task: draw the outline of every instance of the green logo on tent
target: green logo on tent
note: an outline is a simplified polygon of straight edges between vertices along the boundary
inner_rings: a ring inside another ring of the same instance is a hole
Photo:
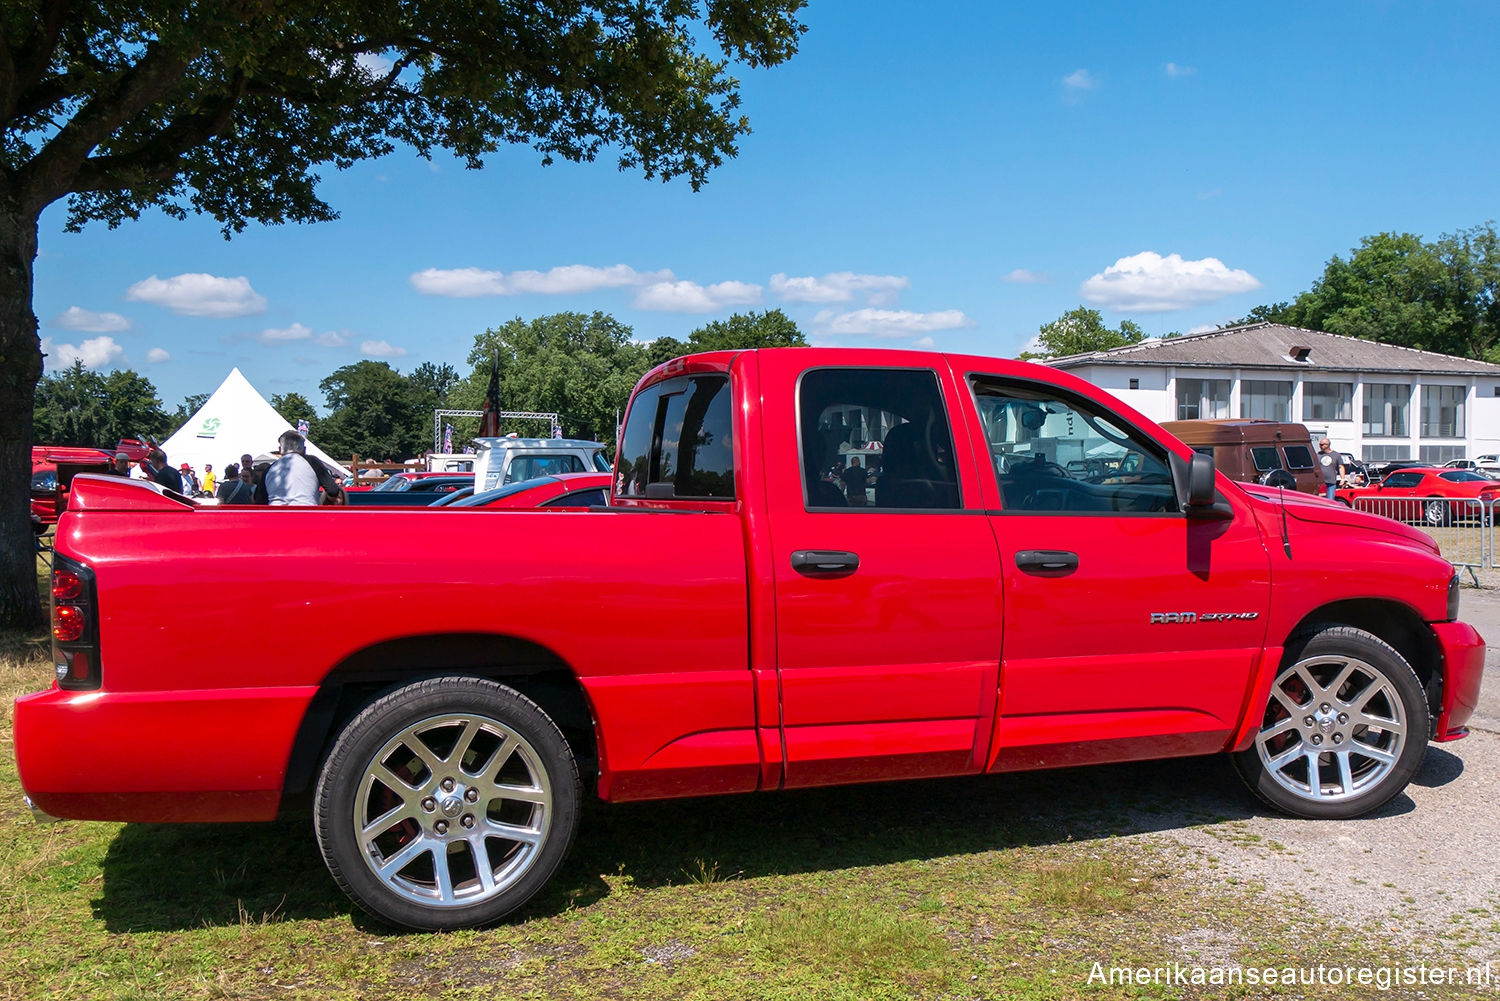
[[[204,438],[211,438],[215,437],[222,421],[215,417],[206,418],[195,437]]]

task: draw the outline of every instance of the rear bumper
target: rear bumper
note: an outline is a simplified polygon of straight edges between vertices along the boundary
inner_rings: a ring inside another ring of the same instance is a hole
[[[146,822],[270,820],[276,816],[290,749],[314,688],[300,687],[171,692],[67,692],[56,688],[15,700],[14,733],[19,776],[33,810],[58,818]]]
[[[1433,623],[1432,628],[1441,648],[1443,672],[1442,703],[1434,731],[1434,739],[1440,742],[1458,739],[1468,734],[1466,724],[1477,707],[1484,666],[1485,643],[1473,627],[1462,622]]]

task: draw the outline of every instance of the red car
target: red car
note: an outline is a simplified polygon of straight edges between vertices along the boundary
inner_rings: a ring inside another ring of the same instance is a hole
[[[34,526],[39,533],[57,521],[57,469],[59,462],[82,466],[109,466],[113,453],[93,448],[65,446],[33,446],[31,452],[31,468],[30,503]]]
[[[612,473],[586,472],[539,477],[476,493],[471,490],[460,491],[433,503],[432,507],[549,508],[584,508],[607,505]]]
[[[1393,470],[1374,486],[1337,489],[1334,498],[1345,505],[1406,522],[1422,522],[1435,527],[1463,519],[1478,518],[1500,495],[1500,483],[1478,473],[1461,469],[1412,466]]]
[[[80,476],[59,528],[51,587],[55,681],[15,702],[12,739],[20,781],[37,810],[59,817],[158,823],[267,820],[310,800],[315,839],[333,877],[357,904],[392,925],[437,930],[494,922],[527,902],[562,866],[591,794],[612,803],[1225,753],[1254,794],[1282,811],[1323,820],[1359,816],[1393,800],[1420,770],[1430,742],[1463,738],[1479,700],[1486,644],[1459,616],[1459,581],[1427,532],[1305,495],[1237,483],[1137,411],[1083,380],[1044,365],[928,351],[807,347],[713,352],[668,360],[642,377],[625,412],[608,508],[471,513],[424,509],[198,508],[152,487],[110,477]],[[251,644],[218,642],[243,630],[248,609],[275,617]],[[215,648],[211,665],[160,654],[166,620],[174,649]]]

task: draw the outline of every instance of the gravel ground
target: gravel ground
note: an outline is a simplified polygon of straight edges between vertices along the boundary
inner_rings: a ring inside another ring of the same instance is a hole
[[[1380,812],[1355,821],[1314,821],[1289,818],[1254,808],[1216,823],[1163,829],[1160,812],[1134,839],[1182,849],[1188,864],[1209,879],[1233,878],[1263,886],[1271,895],[1294,894],[1319,911],[1359,927],[1378,927],[1395,936],[1430,946],[1437,953],[1472,962],[1494,961],[1500,967],[1500,867],[1496,845],[1500,838],[1500,664],[1500,590],[1464,590],[1462,618],[1476,626],[1489,644],[1480,709],[1470,724],[1472,735],[1457,742],[1429,745],[1424,765],[1409,789]]]

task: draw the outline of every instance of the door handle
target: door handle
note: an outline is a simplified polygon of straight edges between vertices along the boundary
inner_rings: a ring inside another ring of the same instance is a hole
[[[846,576],[855,572],[859,565],[859,558],[857,554],[845,551],[799,550],[791,553],[791,564],[794,570],[806,576],[819,577],[829,577]]]
[[[1065,576],[1075,571],[1079,564],[1079,558],[1076,553],[1068,551],[1040,550],[1026,550],[1015,553],[1015,564],[1022,572],[1039,576]]]

